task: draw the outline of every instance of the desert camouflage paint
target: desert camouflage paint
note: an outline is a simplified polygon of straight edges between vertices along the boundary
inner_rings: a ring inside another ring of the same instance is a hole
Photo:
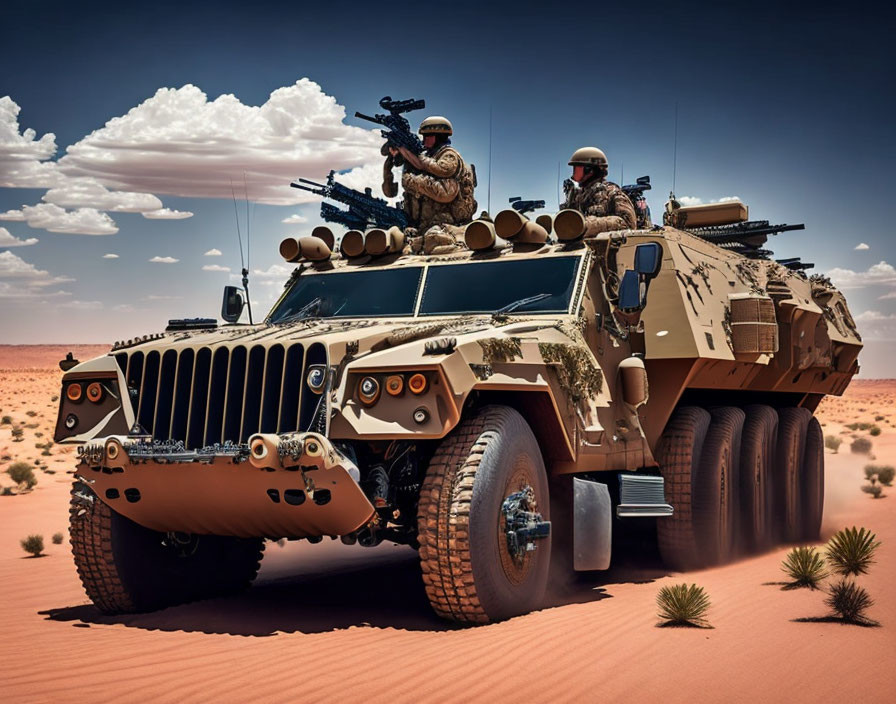
[[[566,199],[561,209],[572,209],[577,210],[586,216],[586,236],[593,236],[602,232],[627,229],[637,229],[637,218],[631,200],[619,186],[611,182],[594,180],[578,189],[570,180],[563,183]]]

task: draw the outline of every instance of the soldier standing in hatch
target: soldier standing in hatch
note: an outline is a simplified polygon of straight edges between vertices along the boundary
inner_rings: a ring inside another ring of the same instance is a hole
[[[616,184],[606,180],[608,169],[608,161],[603,151],[594,147],[584,147],[575,151],[569,162],[573,169],[572,179],[564,181],[565,202],[561,208],[577,210],[585,215],[586,237],[613,230],[636,229],[637,219],[633,205],[627,194]]]
[[[425,151],[418,155],[405,148],[398,149],[384,144],[383,151],[385,155],[383,191],[387,197],[394,197],[398,190],[392,172],[393,167],[403,165],[402,184],[404,191],[403,209],[408,215],[411,226],[420,234],[428,236],[427,248],[438,240],[440,244],[453,244],[455,239],[462,234],[461,228],[472,220],[477,208],[474,193],[476,182],[474,169],[466,164],[458,151],[451,146],[452,125],[445,117],[433,116],[423,120],[418,131],[422,138]],[[438,226],[437,230],[429,232],[434,226]]]

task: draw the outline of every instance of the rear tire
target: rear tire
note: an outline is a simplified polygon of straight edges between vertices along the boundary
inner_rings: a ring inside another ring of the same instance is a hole
[[[664,563],[671,569],[682,571],[699,567],[701,562],[694,522],[693,488],[696,484],[702,450],[711,419],[710,414],[706,410],[696,407],[680,407],[674,412],[667,425],[660,440],[657,455],[661,473],[664,478],[667,496],[674,509],[674,515],[657,519],[658,547]]]
[[[421,491],[418,507],[418,531],[421,565],[426,592],[436,613],[446,619],[469,623],[482,623],[504,619],[539,608],[544,596],[551,558],[551,536],[536,539],[534,551],[526,552],[519,561],[509,553],[501,508],[506,496],[529,486],[534,490],[536,511],[542,514],[543,520],[550,520],[548,480],[539,446],[528,424],[516,410],[503,406],[486,406],[457,426],[441,444],[431,459]]]
[[[813,541],[819,538],[822,520],[824,501],[824,437],[819,421],[813,416],[808,423],[805,450],[803,458],[801,475],[802,495],[801,495],[803,539]]]
[[[718,407],[711,410],[712,418],[702,450],[693,493],[693,516],[701,565],[706,566],[718,565],[731,559],[734,544],[742,430],[745,416],[741,409],[733,407]]]
[[[775,485],[775,495],[776,533],[778,538],[786,542],[795,542],[801,539],[803,530],[801,497],[803,493],[802,480],[807,430],[812,414],[807,408],[792,407],[779,409],[779,422]]]
[[[772,544],[773,481],[778,422],[778,415],[772,407],[761,405],[752,405],[745,408],[746,416],[742,434],[740,478],[739,487],[741,549],[748,551],[762,551]]]
[[[143,527],[114,511],[97,497],[85,482],[74,482],[70,513],[70,535],[75,564],[87,595],[102,613],[113,614],[150,611],[198,599],[240,592],[249,586],[257,573],[263,550],[263,540],[259,538],[244,539],[224,536],[184,536],[186,541],[177,548],[164,544],[167,535]]]

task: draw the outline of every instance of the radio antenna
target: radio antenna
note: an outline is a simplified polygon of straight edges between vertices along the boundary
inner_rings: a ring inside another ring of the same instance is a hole
[[[490,104],[489,115],[489,140],[488,163],[488,172],[487,195],[487,210],[491,217],[490,200],[490,192],[492,168],[492,107]]]
[[[250,324],[254,324],[252,312],[251,303],[248,287],[248,280],[250,264],[250,203],[248,195],[248,190],[246,173],[244,170],[244,189],[246,202],[247,220],[247,233],[246,256],[246,263],[242,271],[242,282],[244,290],[246,294],[246,300]]]
[[[678,101],[675,102],[674,123],[673,155],[673,175],[672,192],[674,195],[676,188],[677,157],[677,144],[678,122]]]
[[[561,186],[562,182],[562,168],[563,164],[562,160],[558,161],[557,182],[558,208],[558,212],[561,208],[563,202]]]

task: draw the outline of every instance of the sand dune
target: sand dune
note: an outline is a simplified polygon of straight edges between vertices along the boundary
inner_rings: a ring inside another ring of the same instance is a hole
[[[0,686],[7,700],[19,702],[178,701],[362,701],[366,702],[519,701],[810,701],[843,698],[865,702],[893,701],[896,677],[890,663],[896,652],[896,601],[887,597],[896,576],[896,494],[875,501],[859,491],[866,457],[849,453],[850,430],[838,454],[827,453],[825,535],[847,525],[866,525],[883,541],[878,562],[862,581],[877,602],[869,614],[883,625],[874,629],[796,619],[826,616],[822,592],[780,590],[782,548],[726,566],[684,575],[666,573],[649,543],[609,571],[582,576],[553,594],[551,605],[537,613],[480,628],[456,628],[437,619],[429,610],[412,549],[398,547],[348,548],[337,542],[269,544],[258,581],[247,594],[127,617],[104,617],[88,603],[75,573],[67,542],[53,546],[48,538],[57,531],[66,532],[72,453],[54,446],[49,457],[33,446],[52,434],[60,372],[53,366],[68,348],[0,348],[0,412],[25,428],[25,441],[13,443],[8,424],[0,427],[0,471],[12,460],[46,461],[34,492],[0,498],[0,581],[4,586],[0,609],[0,662],[4,663]],[[872,438],[877,462],[896,463],[896,381],[859,381],[841,399],[826,400],[819,412],[827,434],[840,434],[845,424],[884,415],[881,436]],[[654,600],[659,587],[685,580],[703,585],[712,599],[711,630],[657,628]],[[44,534],[47,557],[27,558],[17,542],[28,533]]]

